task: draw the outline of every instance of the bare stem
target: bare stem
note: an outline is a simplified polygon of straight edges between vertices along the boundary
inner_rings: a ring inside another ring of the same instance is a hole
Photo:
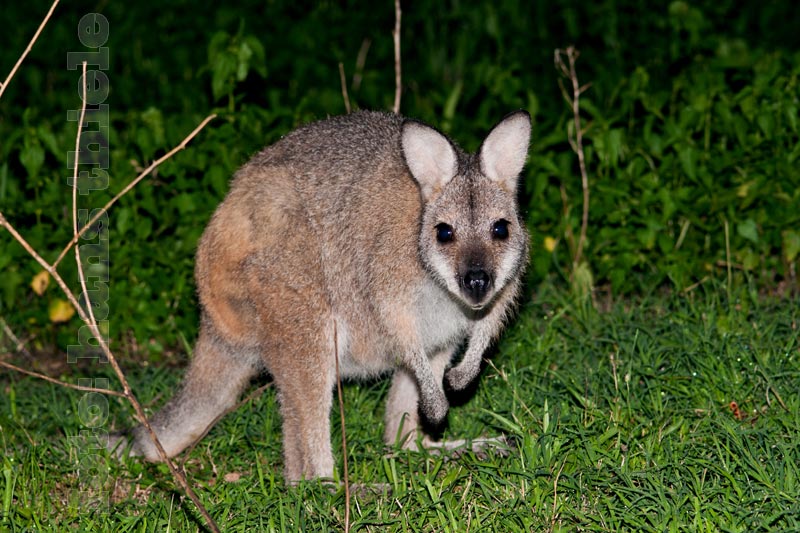
[[[0,316],[0,325],[5,333],[11,340],[15,345],[16,351],[21,353],[27,357],[32,359],[32,356],[25,346],[25,345],[14,333],[3,318]]]
[[[343,99],[345,106],[346,112],[348,115],[351,111],[351,107],[347,89],[347,86],[345,73],[343,63],[339,62],[338,66],[340,78],[340,82]]]
[[[0,360],[0,366],[7,368],[11,370],[37,378],[55,384],[80,391],[89,392],[94,392],[123,398],[127,398],[124,393],[113,390],[77,385],[53,378],[43,374],[18,367],[10,363]]]
[[[401,19],[402,14],[400,4],[400,0],[395,0],[395,26],[393,32],[392,32],[394,44],[395,68],[395,94],[393,110],[396,115],[400,110],[401,91],[401,64],[400,41]]]
[[[337,384],[337,388],[342,436],[343,463],[344,473],[345,499],[345,533],[349,533],[350,529],[350,492],[348,466],[347,451],[347,444],[345,424],[344,407],[339,366],[338,339],[336,322],[334,320],[334,349],[335,361]]]
[[[589,207],[589,193],[588,176],[586,168],[580,113],[580,94],[586,90],[589,86],[580,86],[575,67],[579,52],[571,45],[565,50],[559,49],[555,50],[555,64],[565,77],[570,79],[572,86],[571,96],[567,96],[563,85],[559,82],[565,97],[572,107],[574,124],[574,138],[569,139],[571,147],[577,154],[580,168],[583,197],[583,206],[581,228],[573,262],[573,274],[581,261],[585,243],[588,225]],[[563,62],[566,55],[567,63]]]
[[[0,97],[1,97],[14,75],[28,54],[52,15],[59,1],[60,0],[54,0],[48,12],[35,33],[33,37],[24,51],[15,64],[7,77],[0,87]]]
[[[362,80],[364,68],[368,51],[371,45],[371,39],[365,38],[362,42],[362,44],[357,55],[355,69],[352,79],[352,89],[356,92],[359,88]]]
[[[724,220],[724,231],[726,251],[727,284],[726,286],[727,290],[728,301],[728,305],[730,305],[731,298],[732,284],[732,272],[731,251],[730,244],[729,225],[726,217]]]
[[[82,61],[82,72],[81,85],[82,93],[80,118],[78,124],[75,145],[75,156],[73,174],[72,201],[73,229],[74,235],[77,239],[78,233],[77,199],[78,179],[78,173],[80,157],[80,141],[85,118],[86,104],[86,88],[87,82],[86,78],[87,66],[87,61]],[[75,252],[78,275],[88,314],[91,322],[97,324],[94,314],[93,309],[86,286],[86,282],[80,255],[80,247],[75,246]]]
[[[553,505],[551,521],[551,526],[550,531],[554,531],[554,527],[558,517],[558,497],[558,482],[567,461],[564,461],[555,477],[553,484],[553,488],[554,492],[553,497]]]
[[[0,211],[0,226],[4,227],[26,251],[32,257],[46,270],[63,291],[70,302],[75,308],[80,318],[85,322],[89,319],[88,318],[70,290],[66,285],[63,280],[57,272],[54,266],[46,262],[6,219]]]

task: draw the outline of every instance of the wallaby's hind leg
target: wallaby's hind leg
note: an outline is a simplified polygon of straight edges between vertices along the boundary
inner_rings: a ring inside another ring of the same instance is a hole
[[[261,360],[257,352],[232,346],[221,339],[207,327],[202,327],[195,349],[194,357],[180,390],[167,404],[150,419],[150,423],[168,456],[174,456],[203,436],[218,417],[235,405],[240,394],[261,368]],[[132,444],[131,455],[140,455],[151,461],[160,461],[160,457],[147,429],[142,424],[131,431]],[[124,438],[112,443],[120,453],[125,446]]]
[[[284,477],[289,482],[296,482],[302,479],[332,478],[334,473],[334,464],[330,431],[330,413],[332,397],[330,385],[321,383],[315,383],[307,390],[289,389],[278,394],[283,426]]]
[[[426,434],[421,426],[418,413],[419,395],[418,386],[412,374],[402,368],[398,368],[395,372],[387,400],[384,439],[385,443],[391,446],[398,444],[404,449],[418,450],[420,443],[423,449],[444,451],[467,450],[481,452],[489,448],[505,449],[507,443],[504,437],[474,439],[470,440],[462,439],[447,441],[437,441]],[[437,382],[441,382],[446,368],[453,356],[453,350],[446,350],[436,354],[430,361],[432,370]]]
[[[282,420],[284,463],[284,473],[286,481],[295,482],[301,479],[332,478],[334,473],[334,461],[331,443],[331,431],[330,416],[335,375],[331,367],[333,360],[332,350],[319,349],[313,346],[305,338],[305,342],[296,344],[292,354],[297,360],[302,357],[307,363],[294,368],[276,367],[272,373],[277,388]],[[297,350],[310,350],[301,354]]]

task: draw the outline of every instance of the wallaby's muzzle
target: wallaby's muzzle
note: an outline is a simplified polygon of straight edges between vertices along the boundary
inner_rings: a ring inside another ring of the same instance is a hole
[[[469,299],[474,304],[478,304],[482,303],[488,293],[493,281],[491,276],[487,271],[480,267],[473,266],[468,268],[465,274],[460,277],[461,285],[463,290]]]

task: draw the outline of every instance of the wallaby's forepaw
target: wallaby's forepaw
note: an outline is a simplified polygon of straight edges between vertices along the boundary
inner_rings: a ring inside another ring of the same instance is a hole
[[[442,424],[447,416],[449,409],[449,403],[444,393],[442,391],[441,393],[431,398],[424,398],[420,399],[419,410],[421,414],[426,420],[426,421],[434,426],[438,426]]]
[[[462,365],[458,365],[446,371],[444,379],[445,386],[448,390],[457,391],[461,391],[468,387],[476,377],[480,371],[480,367],[473,369]]]

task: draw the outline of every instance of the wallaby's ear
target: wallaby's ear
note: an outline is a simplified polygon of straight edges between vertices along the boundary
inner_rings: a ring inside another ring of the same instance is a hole
[[[508,115],[491,130],[481,146],[479,159],[482,173],[508,191],[515,191],[518,176],[524,166],[527,156],[530,138],[531,128],[530,115],[524,111],[518,111]]]
[[[436,130],[419,122],[408,120],[402,126],[402,149],[405,160],[412,175],[419,184],[425,201],[429,199],[446,186],[455,175],[457,170],[457,157],[453,145],[445,136]]]

